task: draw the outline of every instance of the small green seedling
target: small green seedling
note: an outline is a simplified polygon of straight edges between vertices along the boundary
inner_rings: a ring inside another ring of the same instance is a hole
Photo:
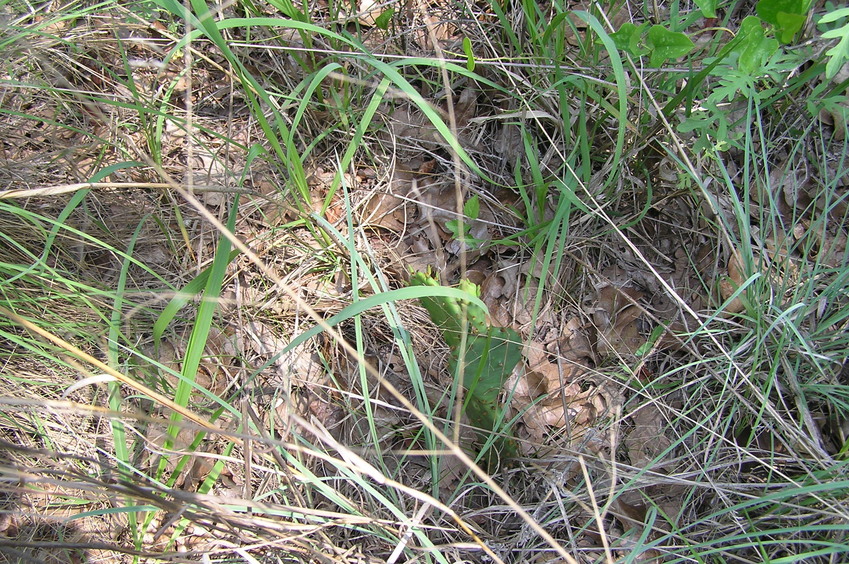
[[[779,45],[777,40],[766,36],[762,23],[758,17],[748,16],[742,22],[738,35],[741,41],[734,51],[738,54],[737,64],[738,70],[752,76],[756,76],[761,73],[764,66],[771,57],[778,51]]]
[[[475,220],[479,217],[480,209],[480,202],[478,196],[474,194],[464,205],[463,214],[468,220],[463,222],[461,229],[459,220],[450,220],[446,222],[446,226],[452,233],[454,238],[459,241],[473,247],[479,246],[483,242],[482,240],[471,236],[471,222]]]
[[[474,72],[476,64],[471,41],[468,37],[463,37],[462,47],[467,59],[466,66],[469,72]]]
[[[455,376],[462,375],[462,382],[465,392],[463,408],[471,424],[481,430],[481,440],[484,445],[480,453],[489,469],[494,470],[501,462],[515,458],[518,454],[515,440],[504,432],[502,427],[504,411],[499,402],[499,396],[504,384],[521,358],[521,342],[518,334],[512,329],[488,325],[486,310],[466,300],[442,297],[428,297],[419,299],[441,332],[451,351],[450,369]],[[426,273],[418,272],[411,277],[410,285],[440,286],[438,279],[430,271]],[[458,287],[472,297],[479,297],[481,288],[467,280],[462,280]]]
[[[388,30],[390,24],[395,12],[394,8],[390,8],[380,13],[380,14],[374,21],[375,26],[380,29],[385,31]]]

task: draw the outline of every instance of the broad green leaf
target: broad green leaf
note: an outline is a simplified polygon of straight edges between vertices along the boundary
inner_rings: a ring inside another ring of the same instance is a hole
[[[778,37],[781,42],[787,44],[793,41],[796,34],[802,27],[807,19],[807,15],[781,12],[777,14],[778,25],[777,28],[780,32]]]
[[[472,48],[471,40],[467,37],[463,37],[462,47],[467,59],[466,64],[467,69],[471,72],[473,72],[476,66],[474,54]]]
[[[697,5],[705,18],[716,18],[717,16],[716,10],[717,0],[695,0],[696,5]]]
[[[760,0],[755,9],[758,16],[775,27],[777,36],[781,42],[786,44],[791,42],[796,34],[804,24],[811,5],[811,0]]]
[[[464,410],[472,425],[483,431],[481,438],[485,444],[492,444],[496,452],[480,453],[486,457],[488,467],[493,468],[500,460],[513,458],[519,453],[514,441],[510,436],[496,435],[501,427],[504,411],[499,402],[499,397],[504,384],[521,358],[521,339],[513,329],[490,326],[487,321],[486,310],[470,300],[479,298],[480,288],[469,280],[462,280],[458,286],[470,299],[459,299],[451,297],[429,296],[420,298],[422,305],[427,309],[432,321],[441,331],[446,342],[451,350],[450,368],[453,374],[462,376],[462,384],[466,391]],[[441,287],[439,281],[430,273],[417,272],[411,277],[410,286]]]
[[[374,21],[375,26],[383,30],[387,30],[392,19],[396,11],[392,8],[389,8],[381,13]]]
[[[738,35],[741,40],[735,51],[739,53],[738,62],[738,68],[743,72],[754,77],[760,72],[764,64],[778,49],[779,45],[777,40],[765,37],[764,31],[761,20],[754,16],[747,16],[742,23]]]
[[[476,194],[468,200],[464,206],[464,215],[473,220],[477,219],[479,217],[480,207],[480,203],[479,198]]]
[[[673,32],[660,25],[653,25],[648,32],[648,45],[651,50],[650,66],[659,67],[668,59],[675,59],[686,55],[691,52],[694,46],[693,42],[684,34],[680,32]]]
[[[471,225],[468,221],[464,221],[461,229],[459,220],[450,220],[446,222],[446,226],[451,232],[454,238],[460,241],[473,245],[479,244],[481,240],[470,236]],[[480,211],[479,196],[475,195],[464,204],[463,214],[469,219],[474,220],[478,218]]]
[[[645,47],[642,37],[648,27],[649,23],[644,23],[638,26],[626,21],[617,32],[610,34],[611,39],[613,39],[614,43],[619,50],[629,53],[633,56],[638,57],[649,53],[649,49]]]
[[[466,234],[461,231],[467,231],[469,226],[464,224],[464,229],[462,230],[460,228],[460,222],[457,220],[448,220],[445,224],[447,229],[451,232],[453,239],[460,240],[465,239]]]

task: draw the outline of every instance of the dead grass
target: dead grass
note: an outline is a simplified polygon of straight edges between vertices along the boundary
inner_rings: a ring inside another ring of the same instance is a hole
[[[439,14],[422,6],[400,7],[386,31],[319,2],[302,22],[359,36],[373,60],[330,35],[257,25],[221,30],[243,68],[232,67],[220,46],[201,37],[172,52],[184,29],[181,21],[145,3],[129,6],[5,6],[1,189],[19,191],[0,202],[1,305],[82,349],[133,381],[128,387],[8,320],[0,321],[0,557],[1,561],[434,562],[668,562],[839,561],[845,553],[847,415],[845,142],[826,121],[808,127],[803,100],[761,108],[763,127],[717,158],[667,149],[693,140],[661,127],[645,98],[665,96],[667,76],[643,70],[625,116],[614,117],[616,85],[608,57],[581,26],[547,46],[529,32],[534,15],[513,5],[500,23],[495,6],[475,5]],[[450,285],[465,276],[479,285],[493,324],[514,328],[524,339],[523,360],[504,387],[505,406],[522,454],[484,482],[464,461],[479,439],[454,404],[459,387],[445,368],[450,351],[414,299],[377,306],[284,353],[295,336],[363,301],[406,286],[410,271],[428,267]],[[433,114],[395,82],[381,95],[374,60],[395,64]],[[478,217],[465,217],[473,243],[459,242],[449,224],[473,195],[482,202]],[[221,8],[218,18],[280,15],[272,6],[241,4]],[[26,190],[92,181],[110,186],[26,198]],[[205,425],[182,422],[143,389],[173,398]],[[226,258],[219,221],[253,252]],[[292,132],[290,148],[283,132],[262,122],[277,111]],[[215,290],[215,318],[202,322],[203,296]],[[467,70],[462,37],[471,39],[477,67]],[[447,142],[432,116],[456,134],[457,144]],[[226,263],[218,288],[208,286],[222,260]],[[281,162],[274,143],[285,145],[290,162]],[[625,149],[616,152],[619,127],[625,128]],[[564,75],[554,69],[565,60],[576,61]],[[257,80],[249,89],[239,77],[245,71]],[[258,96],[263,116],[250,109]]]

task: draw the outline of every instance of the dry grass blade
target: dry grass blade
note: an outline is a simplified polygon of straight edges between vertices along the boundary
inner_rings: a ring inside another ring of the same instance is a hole
[[[118,381],[143,394],[178,414],[206,429],[219,433],[223,431],[218,426],[178,404],[171,399],[157,392],[129,377],[121,373],[61,338],[45,330],[4,307],[0,305],[0,313],[24,328],[44,338],[58,346],[63,350],[77,358],[95,367],[114,378]]]

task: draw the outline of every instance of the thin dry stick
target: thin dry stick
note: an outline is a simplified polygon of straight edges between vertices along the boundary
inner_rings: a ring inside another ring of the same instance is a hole
[[[160,189],[164,190],[173,188],[173,184],[163,183],[133,182],[124,183],[118,182],[85,182],[27,189],[16,189],[0,190],[0,200],[7,199],[23,199],[46,196],[53,196],[88,189]],[[191,189],[195,192],[245,193],[252,193],[248,190],[207,185],[194,185]]]
[[[607,561],[612,564],[614,561],[605,529],[603,521],[604,516],[600,511],[583,455],[579,455],[578,459],[586,485],[591,504],[593,514],[597,524],[599,533]]]

